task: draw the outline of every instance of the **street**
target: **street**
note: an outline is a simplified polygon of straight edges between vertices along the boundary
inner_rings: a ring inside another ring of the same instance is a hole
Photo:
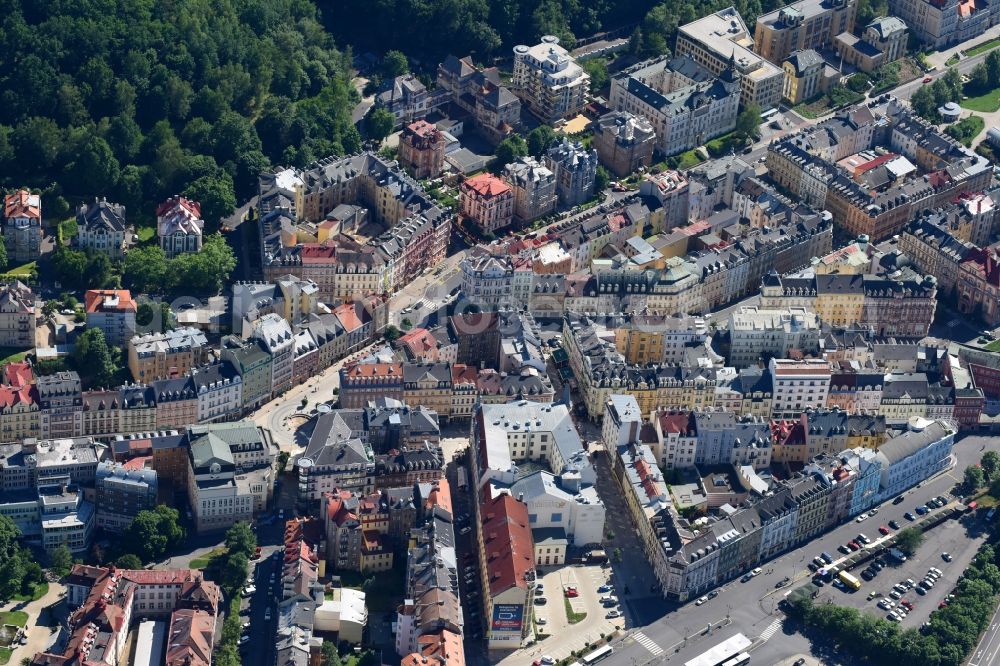
[[[910,523],[902,515],[933,496],[948,495],[961,480],[963,468],[980,460],[982,449],[1000,451],[1000,438],[970,436],[957,441],[954,450],[957,465],[904,494],[907,500],[897,505],[887,502],[880,507],[877,515],[860,524],[852,521],[838,526],[809,543],[761,565],[765,572],[745,583],[736,579],[718,588],[720,595],[698,607],[693,600],[680,606],[672,605],[670,611],[641,629],[641,638],[634,632],[620,644],[606,663],[624,666],[671,663],[684,663],[730,636],[741,633],[756,641],[752,654],[754,663],[775,664],[795,655],[810,653],[811,642],[799,633],[786,631],[777,604],[784,594],[811,576],[806,566],[811,559],[824,551],[837,554],[837,548],[863,531],[873,537],[878,535],[878,526],[895,519],[903,527]],[[950,547],[956,566],[968,561],[978,545],[978,539],[968,537],[955,521],[946,521],[944,525],[936,527],[919,553],[918,566],[926,568],[934,558],[925,556],[923,551],[940,556],[940,551]],[[899,574],[885,569],[876,580],[865,584],[859,594],[867,595],[868,590],[890,587]],[[732,621],[726,626],[705,635],[704,630],[711,623],[714,627],[726,622],[727,617]],[[775,583],[786,576],[792,579],[792,584],[776,590]],[[916,604],[937,605],[937,597],[930,595]],[[841,591],[826,586],[823,594],[843,595]],[[935,544],[940,534],[948,546],[939,548]],[[655,656],[650,644],[665,650],[662,655]],[[994,649],[1000,649],[1000,627],[994,643]],[[644,568],[634,566],[636,559],[631,559],[630,571]],[[772,639],[780,633],[780,640]]]

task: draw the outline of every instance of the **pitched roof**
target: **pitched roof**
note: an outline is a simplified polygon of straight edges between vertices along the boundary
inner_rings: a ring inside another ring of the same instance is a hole
[[[485,573],[488,578],[491,595],[495,596],[510,588],[515,587],[527,590],[527,574],[534,569],[534,547],[527,506],[506,493],[492,499],[485,499],[481,502],[480,513],[482,520],[483,547],[486,558],[486,569]]]
[[[511,192],[511,188],[505,181],[498,177],[488,173],[483,173],[468,179],[462,185],[462,190],[470,190],[474,192],[479,196],[492,197],[503,195]]]

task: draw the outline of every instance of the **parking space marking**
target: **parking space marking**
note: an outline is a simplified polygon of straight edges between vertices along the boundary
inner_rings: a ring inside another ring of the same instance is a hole
[[[650,652],[654,656],[658,656],[663,653],[663,649],[651,639],[642,632],[637,632],[632,635],[632,638]]]

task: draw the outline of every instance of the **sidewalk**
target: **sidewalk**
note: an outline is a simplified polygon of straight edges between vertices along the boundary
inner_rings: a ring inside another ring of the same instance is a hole
[[[967,41],[942,51],[936,52],[927,56],[928,62],[939,67],[943,67],[949,58],[959,52],[996,37],[1000,37],[1000,24],[989,29],[982,34]]]
[[[65,586],[59,583],[50,583],[48,592],[40,599],[30,602],[10,602],[2,607],[3,611],[19,610],[28,613],[28,622],[26,626],[28,641],[26,645],[19,646],[14,650],[8,664],[19,664],[23,658],[32,658],[36,653],[48,649],[58,635],[60,623],[56,618],[50,616],[45,618],[46,625],[38,625],[39,618],[43,610],[60,602],[65,592]],[[56,613],[61,621],[61,614]]]

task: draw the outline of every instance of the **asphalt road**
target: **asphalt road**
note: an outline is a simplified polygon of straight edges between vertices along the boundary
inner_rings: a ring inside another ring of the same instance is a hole
[[[673,608],[659,619],[639,628],[615,647],[615,652],[605,663],[612,665],[635,666],[684,663],[725,639],[741,632],[756,642],[752,653],[754,663],[775,664],[798,654],[810,654],[812,643],[800,634],[788,630],[782,625],[783,615],[775,608],[784,594],[811,575],[805,565],[823,550],[841,558],[836,548],[863,532],[873,539],[878,533],[878,526],[895,519],[903,528],[908,523],[902,515],[933,496],[947,495],[957,484],[965,467],[978,461],[982,455],[982,448],[1000,451],[1000,439],[974,436],[961,439],[955,446],[956,464],[954,468],[907,492],[905,501],[899,505],[883,504],[878,515],[861,524],[851,521],[835,528],[806,545],[763,564],[764,573],[746,583],[734,580],[718,588],[720,595],[698,607],[693,601]],[[977,541],[963,536],[959,529],[946,538],[957,563],[975,548]],[[793,579],[792,586],[775,590],[775,583],[786,576]],[[990,632],[998,632],[993,646],[1000,650],[1000,627],[997,618]],[[701,635],[710,622],[715,627],[726,622],[730,621],[723,629],[714,629],[711,635]],[[883,580],[897,577],[886,569],[876,581],[880,590]],[[948,527],[938,526],[932,534],[934,541]],[[871,589],[874,583],[866,583],[862,590]],[[929,559],[918,566],[931,566]],[[656,657],[654,647],[664,652]],[[829,586],[823,590],[840,593]],[[927,600],[937,599],[928,594]]]

